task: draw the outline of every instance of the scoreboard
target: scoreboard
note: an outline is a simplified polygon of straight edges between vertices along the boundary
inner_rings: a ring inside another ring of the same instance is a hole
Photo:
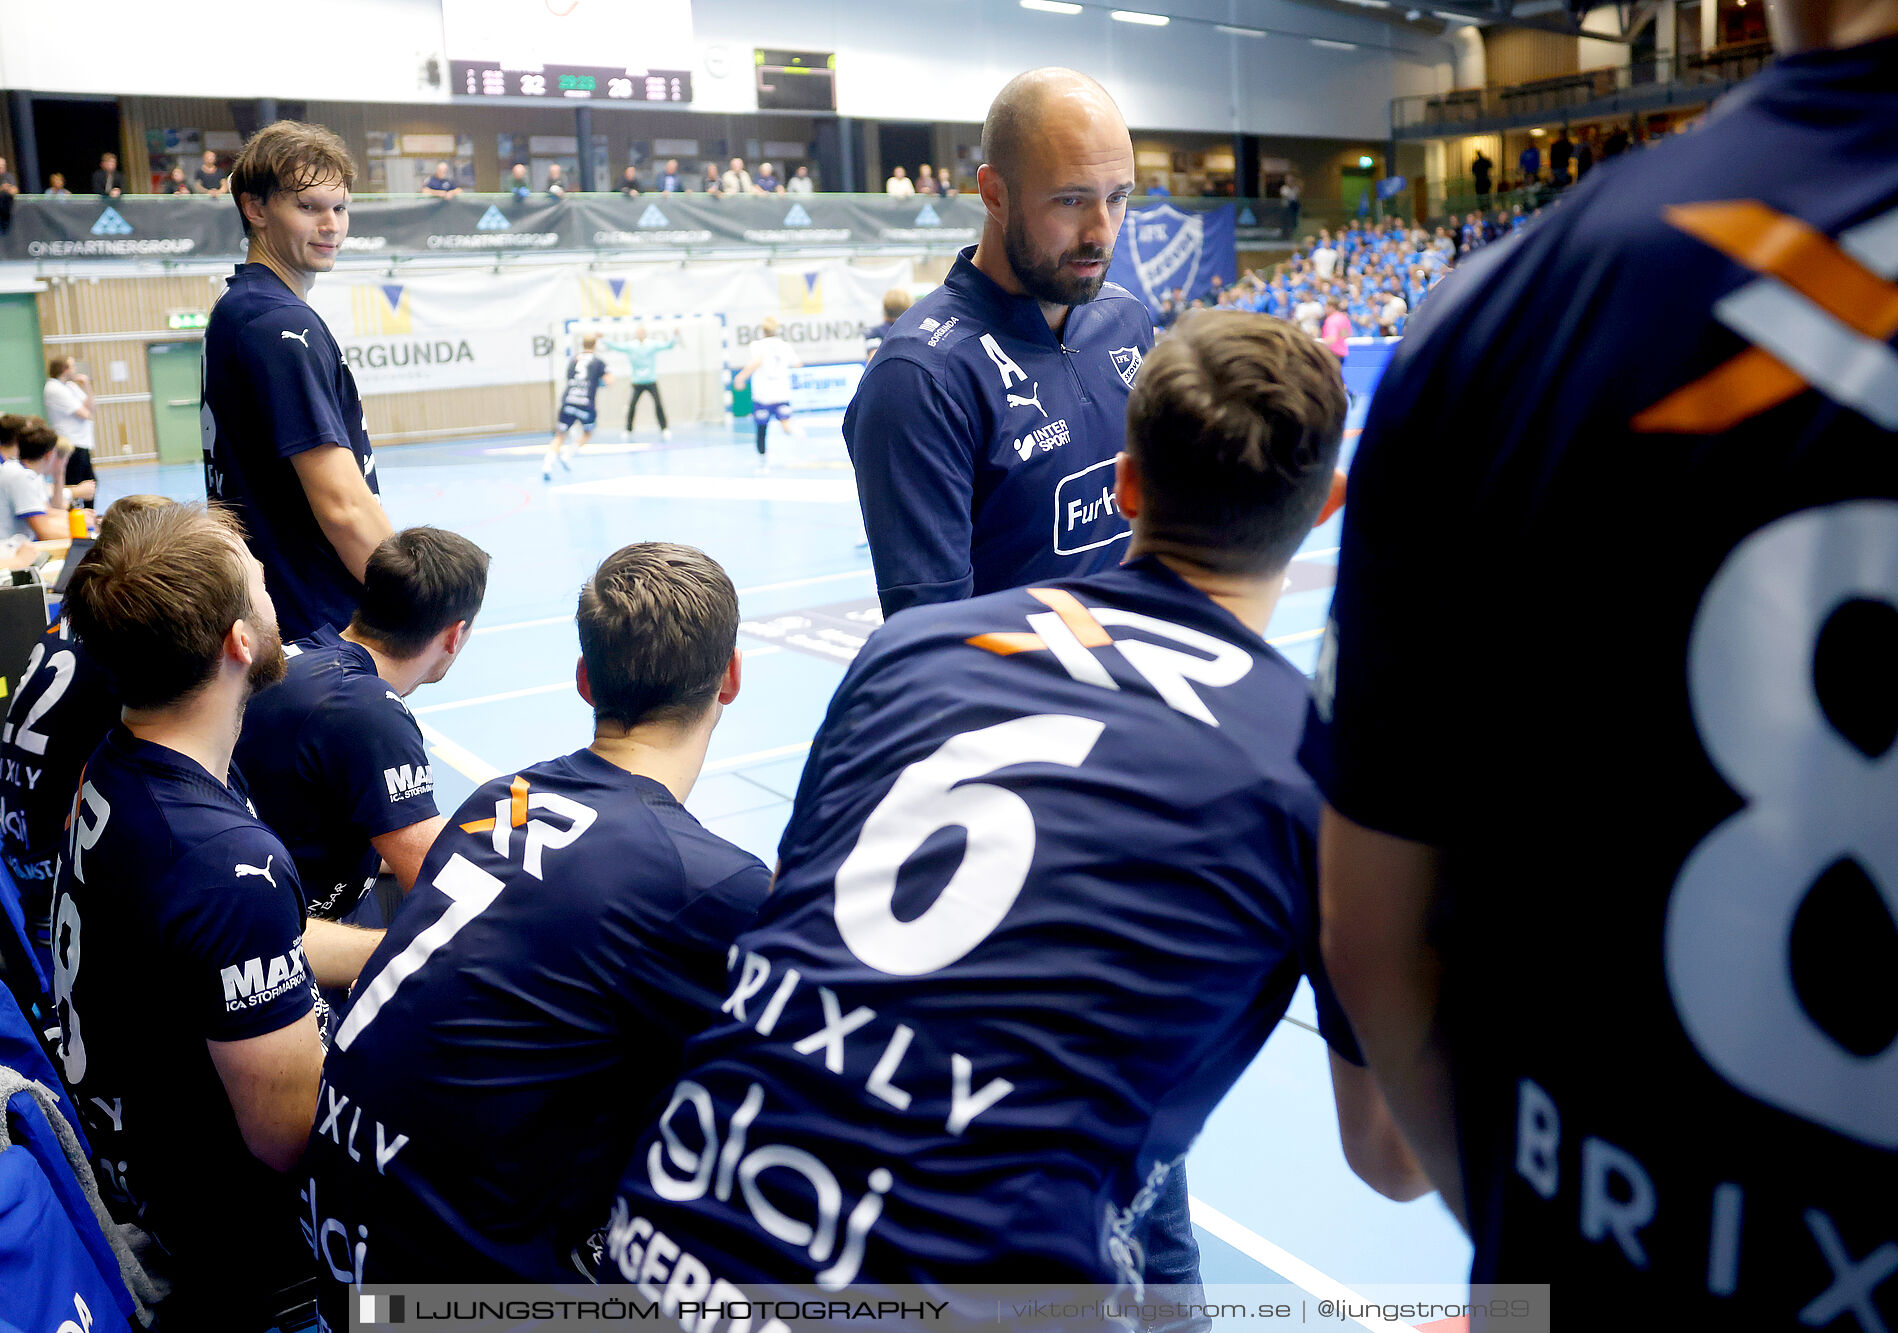
[[[456,95],[468,98],[533,98],[670,103],[689,103],[692,99],[691,73],[687,70],[636,69],[558,64],[509,64],[499,61],[451,60],[451,81]]]
[[[661,103],[691,103],[691,71],[697,63],[690,0],[440,0],[451,93],[457,100],[520,99]]]

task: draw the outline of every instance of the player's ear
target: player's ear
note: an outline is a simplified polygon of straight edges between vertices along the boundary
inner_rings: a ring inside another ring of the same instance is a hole
[[[1006,225],[1009,202],[1007,184],[998,170],[989,164],[983,164],[977,170],[978,194],[987,212],[998,225]]]
[[[1115,461],[1115,501],[1122,514],[1130,521],[1138,517],[1143,506],[1142,484],[1137,464],[1126,451],[1117,454]]]
[[[720,705],[728,705],[733,702],[740,692],[742,680],[742,652],[735,648],[722,676],[717,698]]]
[[[471,621],[463,620],[447,628],[443,633],[442,647],[451,657],[456,656],[466,645],[471,635]]]
[[[260,637],[255,626],[245,618],[240,617],[233,622],[226,634],[223,646],[224,655],[247,669],[254,661]]]
[[[585,659],[582,657],[577,660],[575,681],[577,693],[590,708],[594,705]]]

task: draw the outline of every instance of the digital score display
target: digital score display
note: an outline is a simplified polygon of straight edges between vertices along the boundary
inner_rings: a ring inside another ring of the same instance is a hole
[[[513,68],[496,61],[451,60],[451,82],[459,96],[471,98],[533,98],[662,103],[688,103],[692,101],[691,73],[686,70],[649,70],[548,64]]]
[[[754,49],[758,106],[760,110],[832,111],[836,109],[835,73],[836,59],[834,53],[773,49]]]

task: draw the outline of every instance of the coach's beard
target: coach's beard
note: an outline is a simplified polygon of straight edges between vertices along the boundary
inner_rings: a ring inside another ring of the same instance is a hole
[[[1097,296],[1104,282],[1112,251],[1092,247],[1084,247],[1049,260],[1040,260],[1030,248],[1026,232],[1017,218],[1011,218],[1004,230],[1004,253],[1012,272],[1027,294],[1044,303],[1071,306],[1086,304]],[[1067,275],[1065,265],[1077,262],[1100,262],[1103,270],[1099,276],[1088,278]]]

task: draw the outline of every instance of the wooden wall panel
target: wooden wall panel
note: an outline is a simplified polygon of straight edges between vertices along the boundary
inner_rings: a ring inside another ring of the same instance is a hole
[[[1575,36],[1546,32],[1534,29],[1497,27],[1484,30],[1484,39],[1488,81],[1491,86],[1506,86],[1577,73],[1579,69],[1579,46]]]

